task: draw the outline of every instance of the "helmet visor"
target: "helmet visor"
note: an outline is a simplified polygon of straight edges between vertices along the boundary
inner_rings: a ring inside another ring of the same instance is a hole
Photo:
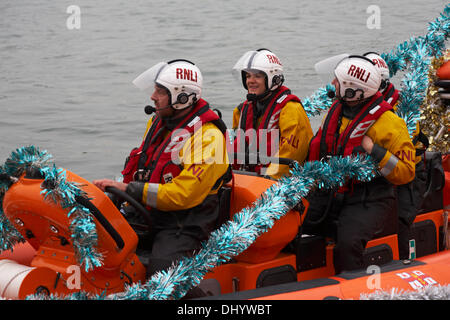
[[[334,71],[338,63],[349,56],[349,54],[345,53],[327,58],[318,62],[314,65],[315,70],[321,80],[328,84],[329,83],[331,83],[335,76]]]
[[[145,71],[141,74],[135,79],[132,82],[136,87],[150,95],[153,93],[155,83],[156,83],[158,77],[161,72],[168,64],[165,62],[160,62]]]
[[[242,71],[252,71],[252,62],[254,58],[258,52],[256,51],[248,51],[237,61],[232,70],[232,74],[235,79],[240,82],[244,79],[241,78]]]

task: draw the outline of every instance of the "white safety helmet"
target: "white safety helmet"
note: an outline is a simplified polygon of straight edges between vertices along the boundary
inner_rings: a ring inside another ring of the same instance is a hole
[[[274,53],[267,49],[257,49],[259,50],[246,52],[238,61],[232,69],[232,73],[236,79],[241,80],[244,88],[248,90],[246,82],[246,72],[261,72],[265,74],[266,78],[266,90],[274,91],[284,83],[283,68],[281,61],[279,59]]]
[[[203,77],[199,69],[194,63],[187,60],[182,59],[178,59],[167,62],[161,62],[148,69],[136,78],[132,83],[141,90],[146,92],[150,95],[153,93],[155,84],[164,87],[168,92],[170,105],[177,110],[182,110],[192,105],[201,98]]]
[[[356,101],[368,98],[374,95],[379,89],[381,81],[381,76],[373,62],[367,58],[363,56],[350,55],[337,64],[334,73],[337,80],[340,86],[340,97],[345,101]]]
[[[390,78],[390,71],[388,66],[386,62],[378,53],[374,52],[368,52],[363,55],[373,61],[378,70],[379,71],[382,78],[382,83],[381,81],[380,89],[382,90],[386,88]]]

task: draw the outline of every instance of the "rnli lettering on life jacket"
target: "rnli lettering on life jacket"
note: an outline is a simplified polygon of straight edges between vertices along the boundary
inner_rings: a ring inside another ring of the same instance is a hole
[[[368,102],[348,125],[344,131],[336,138],[335,134],[341,128],[338,128],[339,118],[342,111],[342,105],[339,101],[335,101],[329,111],[322,126],[318,131],[316,136],[311,140],[308,160],[320,160],[329,155],[337,155],[348,156],[352,154],[356,147],[360,146],[363,138],[366,133],[382,114],[393,108],[388,103],[384,101],[381,93],[377,92],[372,99]]]
[[[201,181],[201,175],[204,171],[205,170],[198,166],[197,166],[194,164],[193,164],[189,166],[187,170],[192,172],[193,175],[200,181]]]
[[[178,79],[187,80],[195,82],[197,82],[198,78],[197,72],[190,69],[182,68],[176,68],[176,78]]]
[[[280,141],[281,139],[280,147],[285,143],[286,143],[297,149],[298,149],[299,145],[299,138],[296,138],[292,133],[291,136],[289,138],[281,137]]]
[[[366,83],[370,77],[370,72],[366,71],[364,68],[358,67],[352,64],[349,68],[348,72],[348,76],[349,75],[358,79]]]

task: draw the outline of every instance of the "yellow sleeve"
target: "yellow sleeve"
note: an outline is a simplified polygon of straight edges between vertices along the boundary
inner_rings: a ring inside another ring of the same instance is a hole
[[[309,143],[313,135],[309,119],[301,104],[297,102],[290,101],[285,105],[280,114],[279,121],[280,137],[278,157],[293,159],[303,164],[308,152]],[[267,169],[266,174],[271,176],[272,178],[277,179],[289,173],[289,166],[285,165],[271,164]]]
[[[239,124],[240,117],[241,113],[238,107],[236,107],[233,111],[232,125],[232,129],[234,130],[238,128]]]
[[[143,199],[145,203],[155,205],[157,209],[164,211],[171,211],[188,209],[196,206],[203,202],[207,195],[212,194],[216,194],[220,186],[215,186],[216,182],[225,174],[228,168],[228,156],[226,151],[225,138],[221,131],[213,123],[206,123],[187,141],[179,153],[181,161],[182,170],[179,175],[172,180],[172,182],[164,184],[149,184],[148,182],[144,188]],[[153,196],[149,193],[154,192]],[[153,198],[150,202],[147,200]]]
[[[415,149],[410,138],[405,122],[392,112],[384,112],[381,116],[367,132],[366,135],[370,137],[375,144],[372,154],[378,162],[380,172],[388,181],[396,185],[404,184],[413,180],[415,173]]]

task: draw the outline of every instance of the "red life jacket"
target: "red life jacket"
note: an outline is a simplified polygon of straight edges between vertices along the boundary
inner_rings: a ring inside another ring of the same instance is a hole
[[[384,101],[381,93],[377,92],[370,100],[367,104],[362,107],[358,113],[341,134],[339,134],[340,119],[342,111],[342,105],[339,100],[335,101],[331,107],[323,124],[315,136],[311,141],[308,156],[308,160],[320,160],[329,155],[333,156],[337,155],[346,156],[350,155],[355,152],[362,152],[362,148],[354,149],[360,146],[363,138],[368,129],[372,126],[381,115],[385,112],[392,109],[391,105]]]
[[[247,100],[240,106],[240,117],[238,130],[233,145],[234,152],[237,153],[244,151],[248,155],[250,147],[252,149],[250,153],[253,153],[254,151],[263,153],[262,156],[269,156],[273,153],[277,152],[279,150],[272,150],[272,145],[276,143],[272,140],[276,137],[280,139],[279,134],[274,137],[272,130],[279,129],[279,119],[282,108],[290,101],[301,102],[299,98],[291,93],[287,87],[281,86],[272,97],[267,106],[260,122],[258,126],[255,128],[257,119],[254,115],[254,103]],[[264,129],[268,131],[265,137],[264,141],[260,141],[260,130]],[[255,130],[256,136],[245,135],[245,137],[241,137],[241,134],[249,133],[248,129],[255,129]],[[259,173],[262,165],[252,166],[252,170]],[[241,166],[237,162],[233,166],[236,170]],[[245,141],[245,147],[240,144]]]
[[[395,88],[392,83],[389,83],[388,87],[387,88],[384,92],[383,94],[384,100],[390,104],[391,106],[395,106],[399,98],[399,91],[395,89]]]
[[[204,123],[211,122],[217,123],[221,121],[218,115],[210,109],[208,103],[201,98],[196,104],[188,115],[164,138],[164,134],[168,131],[164,126],[161,118],[156,114],[147,134],[140,147],[132,150],[122,173],[124,178],[125,183],[135,180],[162,184],[167,183],[180,174],[182,167],[172,161],[172,152],[176,152],[176,157],[184,144],[192,135],[195,129],[200,128]],[[223,128],[217,125],[223,133]]]

